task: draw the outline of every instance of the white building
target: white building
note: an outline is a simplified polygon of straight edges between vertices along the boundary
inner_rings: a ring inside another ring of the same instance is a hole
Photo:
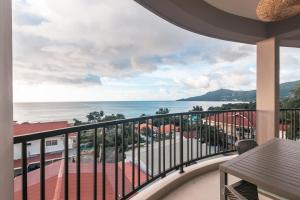
[[[69,125],[67,121],[56,121],[58,122],[54,122],[32,123],[25,123],[19,124],[15,123],[13,127],[15,136],[32,133],[45,131],[49,130],[65,128],[69,127]],[[46,160],[48,154],[48,157],[53,157],[52,155],[56,154],[58,157],[64,150],[64,136],[57,136],[45,139],[45,144]],[[27,143],[27,155],[29,159],[33,157],[38,156],[40,153],[40,140],[36,140]],[[21,152],[22,152],[21,148],[22,148],[21,144],[14,144],[14,160],[22,159],[21,158]],[[73,145],[76,141],[73,137],[69,137],[69,149],[73,149]]]

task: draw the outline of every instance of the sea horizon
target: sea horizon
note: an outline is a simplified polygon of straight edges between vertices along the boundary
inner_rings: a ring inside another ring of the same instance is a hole
[[[155,115],[155,112],[160,108],[168,108],[170,111],[170,113],[187,112],[193,108],[193,106],[202,106],[205,111],[212,106],[220,106],[226,103],[239,103],[242,101],[187,101],[165,100],[142,100],[140,101],[134,100],[130,101],[92,101],[70,102],[14,102],[14,120],[20,123],[25,122],[38,122],[61,121],[65,121],[72,122],[74,118],[83,121],[87,121],[86,115],[94,111],[104,111],[104,113],[108,115],[113,114],[123,114],[127,118],[132,118],[141,116],[142,114],[151,115]]]

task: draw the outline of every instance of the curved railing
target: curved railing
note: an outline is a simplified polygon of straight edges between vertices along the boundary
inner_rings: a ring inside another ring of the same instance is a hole
[[[279,117],[280,121],[279,132],[279,136],[280,138],[294,140],[299,141],[300,139],[300,109],[298,108],[291,108],[289,109],[280,109],[280,113]]]
[[[39,181],[40,199],[51,199],[55,197],[67,199],[86,199],[87,195],[96,199],[127,199],[141,189],[152,182],[167,175],[171,172],[177,170],[184,174],[184,167],[203,159],[235,151],[234,141],[246,138],[255,138],[255,110],[231,110],[227,111],[211,111],[179,113],[150,116],[91,124],[19,136],[14,138],[14,144],[20,146],[22,166],[16,174],[15,180],[20,179],[21,189],[14,195],[26,200],[31,194],[33,189],[29,179],[34,177],[33,173],[38,173]],[[49,152],[47,144],[54,138],[62,140],[64,144],[64,149],[60,158],[52,162],[47,159]],[[53,193],[49,194],[47,172],[53,170],[54,164],[59,173],[55,176],[56,184],[60,183],[60,190],[55,189]],[[28,144],[33,141],[39,141],[40,154],[38,155],[38,162],[31,163],[32,155],[28,156]]]

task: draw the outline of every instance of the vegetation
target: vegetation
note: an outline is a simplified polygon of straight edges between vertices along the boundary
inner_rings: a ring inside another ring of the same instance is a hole
[[[222,106],[213,107],[209,107],[208,110],[212,111],[223,110],[240,109],[256,109],[256,102],[251,102],[247,103],[234,103],[222,104]]]
[[[287,130],[286,137],[289,139],[293,139],[300,138],[300,125],[299,120],[300,122],[300,117],[298,114],[290,112],[288,112],[286,114],[281,113],[280,118],[281,123],[288,124],[288,128]],[[300,84],[297,85],[297,86],[290,91],[291,95],[290,97],[284,99],[281,103],[281,107],[286,109],[291,108],[300,108]]]
[[[193,106],[192,110],[188,111],[190,112],[201,111],[203,111],[203,110],[202,106],[201,106],[195,105],[197,106]]]
[[[178,101],[245,101],[249,102],[257,100],[256,99],[256,92],[255,90],[245,91],[237,91],[225,89],[219,89],[221,90],[212,91],[200,96],[191,97],[189,98],[181,99]],[[290,91],[294,88],[300,83],[300,79],[299,81],[296,81],[284,83],[280,84],[280,99],[283,99],[290,96]]]
[[[159,108],[157,112],[156,110],[156,115],[167,114],[171,111],[167,108]]]

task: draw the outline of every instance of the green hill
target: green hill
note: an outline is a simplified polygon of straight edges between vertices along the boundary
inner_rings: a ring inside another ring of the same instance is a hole
[[[179,99],[178,101],[255,101],[256,99],[256,90],[244,91],[238,91],[226,89],[218,89],[220,90],[212,91],[200,96],[191,97],[183,99]],[[290,82],[288,82],[280,84],[280,98],[282,99],[289,96],[289,93],[291,89],[293,89],[296,85],[300,84],[300,80],[296,81]]]

